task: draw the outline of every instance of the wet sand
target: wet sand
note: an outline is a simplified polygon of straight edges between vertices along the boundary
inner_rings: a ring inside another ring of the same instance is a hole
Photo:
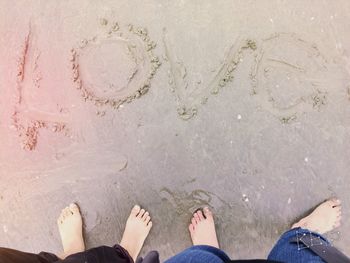
[[[0,245],[33,252],[46,251],[59,252],[61,248],[55,223],[61,209],[72,201],[77,201],[83,213],[88,247],[119,242],[129,210],[136,202],[151,211],[154,226],[142,252],[158,249],[163,260],[191,244],[187,228],[192,213],[197,207],[208,205],[215,211],[220,245],[233,258],[252,258],[265,257],[279,236],[297,219],[326,198],[336,195],[344,201],[344,224],[327,236],[334,244],[349,254],[350,239],[346,234],[350,228],[349,212],[350,124],[350,46],[349,21],[350,5],[348,1],[194,1],[105,1],[97,3],[90,1],[54,1],[46,2],[1,0],[0,5],[0,135]]]

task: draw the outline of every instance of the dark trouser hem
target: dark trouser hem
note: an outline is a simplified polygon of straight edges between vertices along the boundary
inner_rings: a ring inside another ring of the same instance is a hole
[[[148,253],[145,257],[146,258],[139,257],[136,261],[136,263],[160,263],[159,257],[159,253],[156,251],[152,251]]]
[[[56,262],[60,259],[55,255],[51,253],[43,252],[42,252],[38,254],[29,253],[16,250],[7,248],[0,248],[0,262],[3,263],[49,263]]]
[[[0,262],[3,263],[52,263],[56,262],[63,263],[134,263],[133,259],[125,249],[119,245],[115,245],[114,247],[110,247],[104,246],[99,247],[90,249],[83,252],[73,254],[67,257],[63,260],[61,260],[55,255],[51,253],[43,252],[38,254],[28,253],[16,250],[5,248],[0,248]]]
[[[58,262],[63,263],[134,263],[133,259],[125,249],[119,245],[116,245],[112,247],[102,246],[90,249],[79,253],[73,254],[67,257],[63,260]]]

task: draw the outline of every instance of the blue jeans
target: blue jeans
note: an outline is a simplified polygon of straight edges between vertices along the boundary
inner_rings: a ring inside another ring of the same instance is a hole
[[[295,228],[284,233],[280,238],[268,256],[268,260],[278,261],[288,263],[314,263],[325,262],[319,257],[301,243],[291,243],[290,239],[294,237],[299,238],[304,234],[312,236],[323,241],[328,245],[331,245],[325,238],[318,234],[305,229]],[[164,263],[219,263],[228,262],[230,259],[224,251],[214,247],[203,245],[199,245],[197,246],[193,246],[189,248],[169,259]]]
[[[291,262],[296,263],[302,263],[306,262],[311,263],[316,263],[325,262],[318,256],[303,244],[299,242],[297,243],[291,243],[290,240],[291,238],[295,237],[298,239],[302,238],[303,235],[311,235],[313,238],[323,240],[321,241],[328,245],[331,245],[329,241],[319,234],[314,232],[310,232],[309,230],[300,228],[294,228],[284,233],[280,238],[270,253],[268,257],[269,260],[281,261],[287,263]]]
[[[203,245],[197,245],[189,248],[169,259],[164,262],[167,263],[220,263],[229,261],[230,259],[226,254],[225,252],[217,248],[211,246]]]

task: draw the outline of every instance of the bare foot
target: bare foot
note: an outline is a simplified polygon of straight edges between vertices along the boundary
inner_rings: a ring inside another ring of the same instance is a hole
[[[135,205],[131,211],[131,213],[127,221],[123,236],[120,244],[124,249],[128,251],[128,252],[135,262],[146,238],[148,235],[152,226],[151,218],[148,212],[144,210],[139,207],[141,206]]]
[[[293,225],[292,228],[300,227],[321,234],[323,234],[332,230],[335,228],[340,226],[341,216],[341,200],[333,198],[321,204],[309,215]]]
[[[204,211],[204,216],[201,210],[194,213],[190,226],[189,224],[189,229],[193,245],[207,245],[219,248],[218,240],[217,239],[215,227],[214,220],[212,213],[207,206],[203,209]]]
[[[72,254],[84,251],[85,249],[84,241],[82,233],[82,218],[78,206],[73,203],[67,207],[63,209],[57,221],[58,227],[62,242],[63,248],[63,255],[59,256],[63,259]]]

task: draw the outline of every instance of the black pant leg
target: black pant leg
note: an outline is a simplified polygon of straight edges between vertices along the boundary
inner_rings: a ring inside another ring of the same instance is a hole
[[[44,252],[42,252],[38,254],[29,253],[16,250],[7,248],[0,248],[0,262],[3,263],[52,263],[57,261],[60,259],[55,255],[50,253]]]

